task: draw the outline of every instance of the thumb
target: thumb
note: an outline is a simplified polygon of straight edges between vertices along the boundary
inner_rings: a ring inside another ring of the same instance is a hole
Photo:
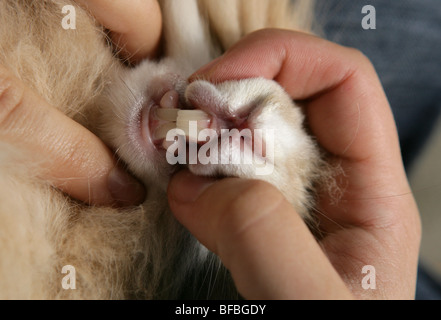
[[[48,104],[7,70],[0,65],[0,141],[15,143],[34,156],[32,161],[41,162],[43,174],[42,178],[76,199],[94,205],[131,205],[140,203],[143,199],[145,191],[142,185],[117,166],[112,154],[102,141],[85,128]]]
[[[349,292],[300,217],[279,191],[274,187],[262,181],[231,178],[218,181],[209,178],[197,177],[186,170],[175,175],[170,184],[168,192],[170,206],[176,217],[202,244],[218,255],[231,274],[240,293],[247,299],[318,299],[349,298]]]

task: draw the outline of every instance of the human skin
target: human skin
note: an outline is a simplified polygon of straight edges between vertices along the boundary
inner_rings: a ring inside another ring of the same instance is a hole
[[[162,17],[160,7],[157,0],[131,0],[128,6],[126,0],[74,0],[80,5],[90,11],[97,20],[99,22],[110,31],[110,38],[121,56],[126,59],[131,63],[136,63],[147,57],[152,58],[157,54],[162,33]]]
[[[317,209],[321,239],[317,241],[299,216],[276,188],[264,182],[231,178],[220,180],[192,176],[188,171],[179,172],[173,179],[168,190],[170,206],[177,219],[186,227],[208,248],[218,255],[231,273],[240,293],[248,299],[414,299],[421,230],[419,215],[402,163],[397,133],[390,107],[374,68],[366,57],[356,50],[340,46],[313,36],[290,31],[274,30],[262,30],[247,36],[220,58],[198,71],[190,80],[203,78],[214,83],[254,77],[264,77],[279,82],[292,97],[303,102],[311,131],[323,148],[328,151],[331,161],[338,161],[345,174],[336,178],[343,195],[336,205],[326,192],[320,193]],[[363,266],[374,266],[376,273],[376,288],[367,290],[362,287]]]
[[[103,206],[127,206],[139,204],[145,199],[145,189],[141,184],[118,166],[111,150],[97,137],[85,128],[63,114],[44,100],[10,73],[7,69],[0,65],[0,138],[4,141],[11,141],[24,147],[32,154],[44,154],[48,160],[42,171],[46,173],[41,177],[74,198],[88,204]],[[110,30],[110,36],[121,55],[131,63],[135,63],[143,58],[155,56],[158,50],[162,28],[161,12],[157,0],[144,0],[132,1],[129,7],[125,1],[77,0],[79,4],[87,8],[103,26]]]

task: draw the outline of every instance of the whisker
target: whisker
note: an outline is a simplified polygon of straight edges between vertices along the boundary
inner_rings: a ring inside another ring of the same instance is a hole
[[[212,258],[213,257],[209,256],[209,264],[204,276],[204,277],[201,282],[199,290],[196,296],[199,297],[203,288],[205,283],[207,283],[207,278],[210,270],[210,266],[212,263]],[[208,284],[210,285],[210,283],[208,280]]]
[[[135,100],[136,102],[137,98],[133,91],[121,75],[119,75],[119,78],[129,92]]]
[[[214,275],[215,273],[214,279],[212,282],[211,290],[208,290],[208,294],[207,298],[209,298],[211,296],[212,292],[214,292],[216,281],[220,272],[222,269],[222,265],[219,263],[217,263],[217,259],[214,259],[213,257],[212,270],[211,276],[212,275],[214,271]],[[217,270],[214,270],[215,266]],[[211,277],[210,280],[211,282]]]

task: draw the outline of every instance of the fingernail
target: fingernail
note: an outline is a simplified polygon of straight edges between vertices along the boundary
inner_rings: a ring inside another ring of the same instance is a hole
[[[181,171],[174,176],[169,187],[169,196],[175,201],[181,203],[193,203],[201,196],[204,191],[216,182],[215,179],[197,176],[194,175],[188,171]]]
[[[134,178],[120,168],[116,166],[110,173],[108,177],[108,188],[111,195],[115,201],[115,205],[122,206],[139,205],[144,201],[146,192],[144,186]]]

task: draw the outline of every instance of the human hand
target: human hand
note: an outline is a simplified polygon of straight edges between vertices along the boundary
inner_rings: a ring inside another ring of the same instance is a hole
[[[196,73],[191,79],[203,78],[214,83],[261,76],[278,81],[295,100],[303,100],[310,127],[317,140],[342,167],[344,175],[336,179],[344,193],[336,206],[326,193],[320,194],[317,211],[322,238],[316,241],[303,221],[277,189],[263,182],[231,178],[218,181],[192,175],[186,171],[177,174],[172,180],[168,190],[170,206],[177,219],[186,227],[209,249],[218,255],[231,273],[240,293],[247,299],[414,299],[416,274],[421,230],[418,211],[403,168],[397,134],[391,110],[376,73],[370,62],[356,50],[343,47],[309,35],[289,31],[263,30],[247,36],[224,55]],[[363,266],[374,266],[376,273],[376,290],[366,290],[362,288]]]
[[[52,106],[27,87],[8,70],[0,65],[0,140],[18,146],[29,153],[35,163],[41,163],[42,178],[74,198],[92,205],[130,205],[139,204],[144,198],[145,191],[143,186],[117,165],[112,153],[101,140],[85,128]]]
[[[162,17],[160,8],[157,0],[142,0],[130,1],[130,5],[124,0],[115,0],[111,1],[103,0],[74,0],[81,6],[89,10],[94,17],[105,27],[110,30],[110,37],[121,57],[125,58],[133,64],[147,57],[154,57],[157,53],[162,32]]]
[[[101,140],[86,129],[51,106],[0,64],[0,139],[21,146],[33,155],[44,155],[44,176],[41,177],[76,199],[92,205],[136,205],[143,201],[145,194],[143,186],[117,165],[112,153]],[[130,61],[135,62],[145,57],[154,55],[158,47],[161,30],[161,13],[157,1],[139,1],[128,6],[124,1],[107,1],[95,0],[83,1],[76,1],[86,7],[106,28],[110,29],[112,39]]]

